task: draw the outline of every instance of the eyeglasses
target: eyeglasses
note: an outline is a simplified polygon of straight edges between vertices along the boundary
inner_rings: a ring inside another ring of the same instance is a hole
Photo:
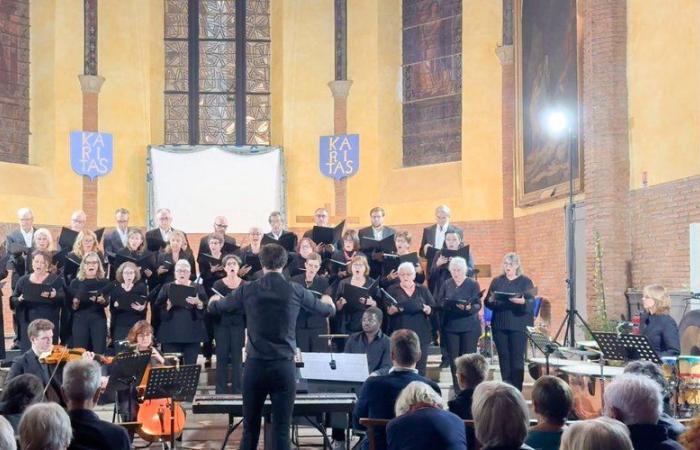
[[[189,273],[190,271],[190,269],[176,269],[175,272],[178,273]]]
[[[99,265],[99,261],[85,261],[85,265]]]
[[[224,224],[219,224],[215,223],[214,226],[220,228],[228,228],[228,225]]]

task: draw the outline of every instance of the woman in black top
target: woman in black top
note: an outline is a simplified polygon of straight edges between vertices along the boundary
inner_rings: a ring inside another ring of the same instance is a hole
[[[408,231],[400,231],[395,233],[395,243],[397,250],[396,256],[398,257],[410,254],[411,253],[410,248],[412,237]],[[399,282],[397,270],[393,270],[387,271],[383,265],[383,274],[379,284],[385,289],[394,284],[398,284]],[[416,275],[415,282],[422,285],[425,280],[425,272],[420,264],[414,264],[416,271]],[[387,258],[386,254],[383,258]]]
[[[304,273],[305,269],[305,261],[309,254],[313,253],[316,246],[312,239],[304,236],[299,242],[297,252],[293,254],[287,268],[287,270],[290,278]]]
[[[661,356],[676,356],[680,354],[680,345],[679,330],[677,324],[670,315],[670,298],[665,288],[657,283],[643,287],[643,305],[645,312],[640,319],[640,330],[641,334],[647,336],[653,349]]]
[[[161,288],[166,284],[173,282],[175,278],[174,268],[176,263],[181,260],[187,261],[191,268],[189,277],[193,282],[196,278],[195,262],[192,252],[186,248],[186,239],[184,234],[178,230],[172,230],[169,236],[169,241],[167,246],[158,256],[156,267],[156,281],[150,286],[149,300],[151,302],[151,323],[155,331],[156,336],[158,336],[161,322],[160,314],[163,308],[156,307],[155,303]]]
[[[491,323],[494,342],[498,353],[502,380],[522,390],[524,371],[524,360],[526,348],[526,327],[533,324],[533,319],[534,286],[531,280],[523,274],[518,255],[514,253],[509,253],[504,256],[503,265],[503,274],[493,279],[485,299],[485,305],[493,311]],[[493,295],[497,292],[514,294],[506,300],[499,300]]]
[[[208,249],[207,253],[200,252],[197,261],[199,268],[200,277],[208,299],[213,295],[212,288],[216,281],[226,276],[222,262],[224,239],[223,235],[217,233],[213,233],[206,237],[206,242]],[[214,326],[213,319],[209,313],[205,310],[205,327],[207,331],[207,339],[203,342],[202,349],[202,353],[205,358],[205,367],[211,367],[211,358],[213,354]]]
[[[326,318],[300,307],[296,323],[296,337],[297,347],[303,352],[327,352],[328,348],[327,339],[319,338],[319,334],[328,334],[328,323]],[[329,282],[328,278],[317,275],[322,263],[322,259],[320,255],[314,252],[307,256],[305,266],[306,270],[305,273],[292,277],[291,281],[295,282],[310,290],[314,291],[314,295],[318,297],[325,295],[329,288]]]
[[[253,257],[257,258],[261,248],[262,235],[263,235],[261,228],[253,226],[249,230],[249,243],[238,251],[243,265],[241,267],[239,271],[239,276],[247,281],[252,281],[262,277],[263,273],[262,270],[252,271],[255,269],[249,264],[246,261]]]
[[[116,279],[118,283],[110,292],[110,305],[112,332],[112,341],[125,340],[130,330],[137,322],[146,318],[146,304],[147,288],[145,284],[140,281],[140,272],[135,264],[131,262],[125,262],[116,270]]]
[[[347,334],[351,334],[362,330],[362,316],[365,310],[371,306],[377,306],[377,302],[378,294],[375,280],[369,277],[369,273],[370,269],[366,257],[362,254],[357,254],[351,260],[350,268],[351,272],[351,276],[340,281],[334,296],[337,310],[336,317],[340,326],[336,331]],[[369,288],[368,297],[361,297],[359,304],[349,304],[344,295],[348,285],[359,287]]]
[[[245,314],[243,308],[222,314],[212,314],[215,341],[216,367],[216,394],[241,393],[242,379],[242,351],[245,341]],[[213,294],[210,299],[216,301],[226,296],[245,283],[238,275],[241,264],[241,260],[238,256],[232,254],[224,256],[222,262],[226,276],[216,281],[212,288]],[[232,369],[232,376],[229,376],[229,365]],[[231,388],[227,388],[230,380]]]
[[[481,325],[478,315],[481,305],[480,288],[478,282],[467,277],[467,264],[463,257],[453,257],[449,263],[449,269],[452,277],[443,284],[437,294],[436,298],[442,310],[442,327],[452,375],[454,391],[458,394],[460,390],[456,375],[456,366],[455,359],[463,354],[476,353],[477,344],[481,331]]]
[[[191,281],[191,267],[189,261],[180,259],[174,266],[175,280],[163,286],[158,295],[155,307],[160,310],[161,322],[158,332],[158,339],[162,344],[163,353],[183,353],[184,364],[190,365],[196,363],[200,345],[206,338],[206,330],[204,324],[204,311],[207,301],[206,294],[202,286]],[[196,296],[186,297],[186,306],[179,306],[172,303],[170,293],[173,285],[191,286],[195,288]]]
[[[105,278],[105,273],[100,255],[95,252],[88,252],[83,258],[76,277],[71,283],[68,290],[70,294],[73,313],[72,328],[72,346],[89,350],[99,354],[104,354],[106,349],[107,331],[105,308],[108,304],[107,296],[104,291],[109,282]]]
[[[421,346],[421,357],[416,367],[421,375],[425,375],[431,331],[429,316],[433,313],[434,302],[433,297],[427,287],[415,283],[416,274],[414,265],[409,262],[403,262],[398,268],[399,284],[390,287],[387,293],[396,301],[396,305],[387,295],[385,301],[387,314],[389,315],[389,334],[398,329],[411,329],[418,335]]]
[[[19,327],[18,331],[21,351],[25,352],[32,347],[27,334],[27,327],[33,320],[41,318],[51,321],[58,330],[60,308],[64,302],[64,287],[62,279],[57,275],[49,273],[51,258],[48,253],[41,251],[34,251],[32,255],[32,273],[21,276],[15,287],[10,304],[15,311]],[[27,298],[24,292],[28,289],[32,289],[37,285],[42,286],[42,291],[38,298]],[[54,344],[58,342],[58,332],[54,337]]]
[[[127,238],[127,246],[117,251],[117,255],[125,256],[137,260],[141,260],[149,254],[145,248],[145,242],[143,233],[138,229],[134,229],[129,231]],[[142,280],[147,282],[150,287],[154,287],[157,281],[157,277],[154,274],[155,255],[152,255],[150,262],[146,261],[139,267],[140,277]],[[116,275],[117,267],[114,267],[112,271],[111,278],[112,280]]]
[[[352,258],[358,253],[360,245],[359,238],[355,230],[347,230],[343,233],[342,240],[342,248],[334,251],[331,256],[328,266],[328,271],[330,275],[329,283],[332,285],[349,276],[350,272],[349,264]]]

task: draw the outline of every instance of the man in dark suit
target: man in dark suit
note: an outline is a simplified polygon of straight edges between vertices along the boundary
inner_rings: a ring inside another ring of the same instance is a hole
[[[31,349],[15,359],[5,380],[5,385],[14,378],[22,374],[31,374],[36,376],[41,380],[44,387],[49,383],[51,375],[51,369],[45,364],[39,363],[39,356],[45,353],[50,352],[53,346],[53,334],[54,326],[51,321],[43,319],[36,319],[29,324],[27,331],[31,345]],[[56,379],[51,380],[51,388],[47,393],[48,397],[57,400],[59,399],[60,385]]]
[[[458,233],[461,241],[463,238],[463,231],[461,228],[454,226],[449,223],[451,212],[448,206],[444,205],[439,205],[435,211],[436,223],[423,229],[423,233],[419,251],[421,257],[427,257],[431,246],[438,251],[443,247],[445,235],[448,231],[454,231]],[[428,273],[433,262],[428,258]]]
[[[105,252],[106,255],[112,257],[120,250],[125,247],[126,247],[128,238],[129,228],[128,226],[130,213],[126,208],[120,208],[115,211],[116,226],[114,230],[106,234],[103,240]]]
[[[213,230],[213,234],[218,234],[224,237],[224,243],[221,251],[226,254],[235,252],[238,248],[235,238],[226,234],[226,232],[229,226],[229,220],[224,216],[218,216],[214,218]],[[198,256],[204,253],[209,254],[211,253],[208,243],[209,235],[204,235],[200,240],[198,251]]]
[[[159,208],[156,213],[156,219],[159,225],[155,228],[147,231],[145,236],[147,249],[152,252],[157,252],[163,249],[167,246],[171,232],[175,230],[172,226],[172,222],[173,218],[172,213],[169,208]],[[189,243],[187,239],[187,235],[183,232],[188,247],[189,247]]]
[[[6,237],[5,249],[8,253],[8,258],[9,268],[7,275],[7,280],[10,281],[10,286],[13,290],[19,278],[25,274],[27,266],[33,245],[33,238],[35,230],[33,223],[34,219],[32,211],[28,208],[20,208],[17,212],[19,227],[11,232]],[[18,343],[18,323],[13,311],[13,327],[15,334],[15,338],[13,342],[13,349]],[[21,251],[18,247],[25,248],[25,251]]]
[[[418,374],[415,366],[421,357],[421,350],[419,338],[413,330],[401,329],[394,332],[391,337],[391,357],[393,366],[387,375],[376,376],[368,378],[363,385],[353,413],[353,426],[357,429],[365,429],[359,422],[360,418],[391,419],[395,417],[394,405],[402,389],[414,381],[420,381],[428,384],[434,389],[436,393],[441,394],[439,386],[433,381]],[[385,430],[378,428],[375,432],[377,450],[386,450]],[[369,444],[366,439],[362,444],[362,449],[368,449]]]
[[[269,238],[273,239],[277,241],[282,241],[281,243],[287,251],[296,251],[298,239],[295,233],[288,231],[284,229],[284,221],[282,215],[279,211],[273,211],[269,216],[268,221],[271,227],[271,231],[264,234]],[[286,243],[288,239],[289,243]]]
[[[325,295],[319,300],[308,290],[296,283],[287,281],[281,272],[287,261],[287,252],[278,244],[268,244],[261,247],[259,254],[263,274],[261,278],[241,286],[233,291],[222,300],[211,300],[208,307],[211,313],[220,314],[243,308],[245,312],[248,332],[247,355],[243,379],[243,413],[244,429],[240,447],[244,450],[257,449],[262,411],[266,397],[270,394],[272,417],[272,448],[283,450],[289,449],[291,420],[295,397],[296,373],[294,358],[296,347],[295,330],[296,320],[301,307],[326,317],[335,313],[335,307],[331,298]]]
[[[375,207],[370,210],[371,226],[363,228],[358,231],[358,236],[361,240],[363,237],[377,240],[381,240],[395,234],[395,230],[393,228],[384,226],[385,210],[380,207]],[[382,275],[382,264],[383,258],[381,254],[376,252],[374,253],[366,254],[370,267],[370,276],[375,279]]]
[[[91,410],[96,406],[100,395],[101,377],[100,368],[96,362],[85,360],[71,361],[64,367],[62,389],[67,401],[67,408],[73,431],[73,439],[68,449],[92,449],[129,450],[131,446],[126,430],[122,427],[99,419],[96,413]]]

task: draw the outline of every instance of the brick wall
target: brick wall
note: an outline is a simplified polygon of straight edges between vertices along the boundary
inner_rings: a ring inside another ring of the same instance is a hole
[[[634,190],[630,192],[631,240],[632,245],[631,282],[633,288],[640,288],[649,283],[660,283],[672,290],[688,290],[689,276],[689,223],[700,222],[700,175],[651,187]]]
[[[28,160],[29,112],[29,0],[3,0],[0,4],[0,161],[26,164]]]

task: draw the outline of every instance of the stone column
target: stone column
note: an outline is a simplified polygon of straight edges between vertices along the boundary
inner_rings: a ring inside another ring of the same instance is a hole
[[[351,80],[335,80],[328,83],[332,93],[334,101],[334,134],[343,134],[347,132],[347,99],[352,82]],[[343,217],[347,216],[347,179],[334,180],[335,211],[334,216]]]
[[[502,181],[503,196],[502,201],[503,252],[515,251],[514,193],[515,110],[515,76],[513,44],[496,47],[496,51],[502,66]]]

